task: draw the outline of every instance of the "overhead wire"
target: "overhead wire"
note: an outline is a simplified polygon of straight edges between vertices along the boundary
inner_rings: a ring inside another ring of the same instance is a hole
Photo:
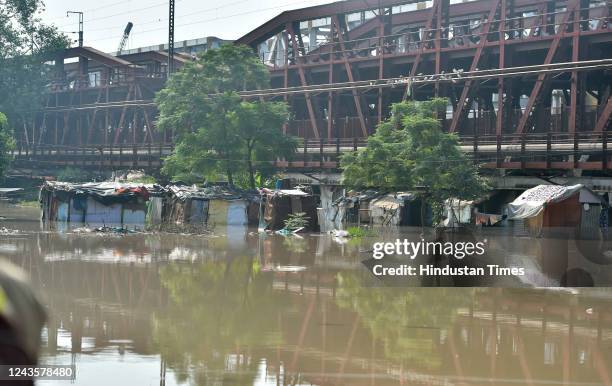
[[[206,19],[203,19],[190,22],[182,23],[176,23],[174,28],[194,25],[213,21],[224,20],[239,16],[248,15],[256,13],[259,13],[271,10],[280,9],[298,4],[306,3],[310,3],[310,0],[301,0],[287,3],[277,6],[264,8],[260,8],[256,10],[245,11],[233,14]],[[138,31],[138,33],[145,33],[163,30],[167,29],[167,25],[162,27],[149,29],[141,31]],[[98,39],[88,40],[88,42],[97,42],[109,40],[117,38],[115,37],[109,37]]]
[[[135,12],[144,10],[151,9],[169,4],[165,1],[163,2],[162,2],[147,6],[129,10],[128,12],[121,12],[109,15],[107,15],[90,19],[85,18],[84,21],[85,23],[93,21],[104,20],[114,17],[124,15]],[[64,25],[58,26],[58,28],[62,28],[72,25],[70,24],[66,24]],[[84,13],[87,11],[83,11]],[[180,1],[182,0],[177,0]]]
[[[230,3],[221,5],[214,8],[209,8],[193,12],[189,12],[189,16],[205,13],[217,11],[224,8],[247,2],[252,0],[241,0]],[[110,26],[102,28],[95,28],[86,30],[89,32],[93,32],[109,30],[113,30],[121,27],[124,25],[116,25],[114,26]],[[138,27],[151,24],[168,21],[167,17],[159,19],[145,22],[138,22],[137,25]],[[91,20],[95,22],[95,19]]]

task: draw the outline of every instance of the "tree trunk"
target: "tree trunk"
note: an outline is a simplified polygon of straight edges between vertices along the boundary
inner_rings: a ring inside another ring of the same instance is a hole
[[[247,162],[249,177],[249,182],[251,189],[256,189],[256,184],[254,175],[254,171],[251,157],[252,155],[252,149],[249,145],[248,149],[247,158]]]
[[[228,184],[231,186],[235,185],[234,184],[233,179],[233,175],[231,169],[228,168],[226,171],[227,176],[228,180]]]
[[[422,233],[424,233],[425,225],[425,200],[423,197],[421,200],[420,210],[420,214],[421,222]]]

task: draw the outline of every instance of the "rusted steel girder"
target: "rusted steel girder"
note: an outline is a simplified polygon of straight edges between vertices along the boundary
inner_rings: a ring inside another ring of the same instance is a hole
[[[287,23],[286,28],[287,32],[291,35],[292,54],[296,65],[297,65],[299,77],[301,82],[302,86],[307,86],[308,84],[306,80],[305,71],[303,67],[303,63],[301,55],[299,55],[299,52],[303,51],[303,47],[299,47],[296,37],[296,32],[294,27],[292,23]],[[316,139],[320,138],[319,132],[317,124],[315,111],[313,105],[310,93],[305,93],[305,97],[309,116],[313,131]]]
[[[570,104],[570,114],[568,126],[569,133],[574,133],[576,130],[577,119],[579,106],[582,106],[583,97],[579,96],[579,80],[580,80],[578,71],[572,71],[571,75]],[[572,61],[576,62],[580,60],[581,51],[580,46],[580,35],[581,31],[580,20],[581,14],[577,10],[573,12],[572,35]],[[577,6],[581,3],[577,0]]]
[[[89,125],[87,133],[87,138],[86,143],[91,143],[91,141],[95,125],[97,113],[100,109],[95,109],[93,112],[90,124]],[[104,88],[100,88],[96,99],[96,103],[100,103],[102,95],[103,89]]]
[[[39,134],[38,143],[40,144],[42,140],[42,138],[46,129],[46,125],[48,113],[44,112],[43,115],[40,128],[39,130]],[[47,107],[49,107],[50,99],[50,95],[47,95],[45,105]],[[36,120],[36,116],[34,116],[34,125]]]
[[[346,49],[344,41],[344,34],[345,32],[343,27],[340,23],[337,15],[332,16],[332,25],[336,31],[340,46],[345,67],[349,82],[355,82],[354,78],[351,65],[346,55]],[[368,131],[363,113],[361,104],[361,100],[357,90],[353,89],[352,92],[354,103],[362,131],[364,137],[368,135]]]
[[[521,134],[525,129],[530,118],[533,109],[540,97],[540,93],[547,78],[547,74],[540,74],[538,77],[530,95],[527,105],[520,119],[516,129],[516,134]],[[567,26],[567,22],[569,19],[570,14],[576,13],[575,11],[579,1],[577,0],[569,0],[566,11],[560,25],[559,30],[555,36],[550,46],[543,64],[550,64],[553,60],[562,39],[566,34]]]
[[[500,0],[494,0],[491,8],[488,14],[478,46],[470,67],[470,71],[474,71],[477,67],[487,42],[490,29],[495,20],[495,16],[499,7]],[[462,117],[464,109],[466,105],[466,101],[471,91],[472,81],[468,79],[465,83],[456,108],[454,112],[449,132],[454,132],[456,129]]]
[[[113,142],[114,144],[118,144],[118,142],[122,132],[125,119],[125,116],[127,112],[127,106],[124,106],[122,110],[120,118],[119,123],[116,130]],[[131,84],[128,89],[127,95],[125,101],[129,101],[131,97],[133,99],[132,94],[133,96],[134,90],[134,86],[135,85]]]
[[[612,97],[608,97],[607,102],[600,115],[595,126],[594,131],[597,132],[607,131],[607,130],[612,119]]]
[[[428,40],[427,37],[430,31],[433,24],[433,21],[437,13],[437,10],[440,5],[441,0],[433,0],[433,4],[425,27],[426,32],[424,40]],[[420,46],[409,75],[410,77],[414,77],[417,73],[418,67],[420,63],[423,52],[425,49],[425,45],[422,40]],[[405,100],[408,98],[410,91],[410,83],[405,88],[403,100]]]
[[[64,124],[61,143],[65,145],[66,136],[69,131],[70,125],[69,127],[69,123],[70,111],[66,111],[64,114]],[[70,100],[69,105],[72,105],[74,97],[76,94],[76,92],[74,92],[70,94]]]
[[[335,15],[364,11],[377,7],[389,7],[397,5],[405,4],[407,0],[377,0],[374,5],[369,1],[338,1],[328,4],[283,12],[278,16],[270,20],[259,27],[243,36],[236,41],[239,44],[244,44],[251,45],[265,38],[281,31],[285,25],[297,20],[304,20],[313,19]]]
[[[513,0],[501,0],[500,9],[499,39],[499,58],[498,67],[504,70],[506,63],[505,59],[506,55],[505,49],[506,21],[508,11],[507,2]],[[500,78],[498,81],[498,108],[496,118],[496,134],[497,136],[501,135],[504,118],[504,113],[505,109],[504,102],[504,78]]]

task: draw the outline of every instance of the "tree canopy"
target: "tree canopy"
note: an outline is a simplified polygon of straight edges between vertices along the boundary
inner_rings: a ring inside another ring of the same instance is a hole
[[[391,191],[416,191],[433,207],[435,217],[439,218],[444,200],[452,198],[465,200],[479,198],[488,188],[486,180],[478,174],[478,167],[471,162],[460,149],[458,137],[454,134],[443,132],[437,114],[446,110],[447,100],[442,98],[437,98],[427,101],[409,101],[393,104],[391,117],[379,125],[374,135],[369,138],[366,148],[344,155],[341,160],[344,183],[349,187],[358,189],[373,188]]]
[[[2,0],[0,4],[0,110],[6,114],[12,126],[15,127],[17,119],[22,119],[25,112],[34,110],[36,106],[42,102],[44,85],[49,81],[48,73],[52,70],[45,62],[50,59],[53,51],[67,47],[68,43],[66,36],[60,33],[56,27],[43,24],[38,16],[44,5],[41,0]]]
[[[17,128],[31,119],[30,115],[42,104],[44,93],[44,87],[48,81],[48,74],[51,69],[45,62],[52,52],[68,45],[67,38],[54,27],[43,24],[37,16],[43,6],[42,0],[0,0],[0,112],[5,113],[0,116],[0,176],[5,169],[8,161],[7,151],[11,148],[11,128]]]
[[[186,64],[168,80],[166,87],[157,94],[156,100],[160,113],[157,125],[163,130],[174,130],[177,146],[174,153],[165,160],[163,172],[171,177],[190,181],[202,178],[214,179],[224,174],[230,184],[240,182],[252,188],[256,187],[256,176],[268,177],[273,171],[271,163],[277,157],[288,157],[295,152],[296,140],[283,134],[282,128],[289,116],[288,106],[283,102],[243,101],[237,92],[270,87],[268,71],[248,46],[224,45],[218,49],[210,50],[200,55],[195,61]]]

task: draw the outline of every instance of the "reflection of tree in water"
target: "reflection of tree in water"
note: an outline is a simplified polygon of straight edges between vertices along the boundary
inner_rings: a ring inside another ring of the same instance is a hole
[[[283,244],[289,252],[296,253],[304,253],[308,250],[308,245],[307,240],[300,236],[288,236],[283,238]]]
[[[450,328],[458,308],[467,306],[471,300],[471,289],[449,288],[424,288],[370,287],[366,285],[362,278],[353,273],[339,273],[338,278],[338,285],[336,301],[339,307],[349,309],[358,313],[363,324],[367,327],[374,338],[383,344],[386,357],[416,367],[430,369],[441,368],[443,359],[438,346],[441,338]]]
[[[183,382],[189,377],[189,369],[195,368],[194,383],[201,384],[229,381],[238,384],[250,384],[255,377],[259,359],[255,353],[250,352],[250,348],[280,344],[281,337],[277,329],[277,310],[285,306],[282,297],[272,289],[272,273],[260,271],[258,261],[247,258],[235,258],[222,261],[209,262],[198,265],[168,265],[162,269],[160,275],[162,283],[169,291],[169,302],[168,309],[154,316],[154,336],[168,367],[174,369]]]

